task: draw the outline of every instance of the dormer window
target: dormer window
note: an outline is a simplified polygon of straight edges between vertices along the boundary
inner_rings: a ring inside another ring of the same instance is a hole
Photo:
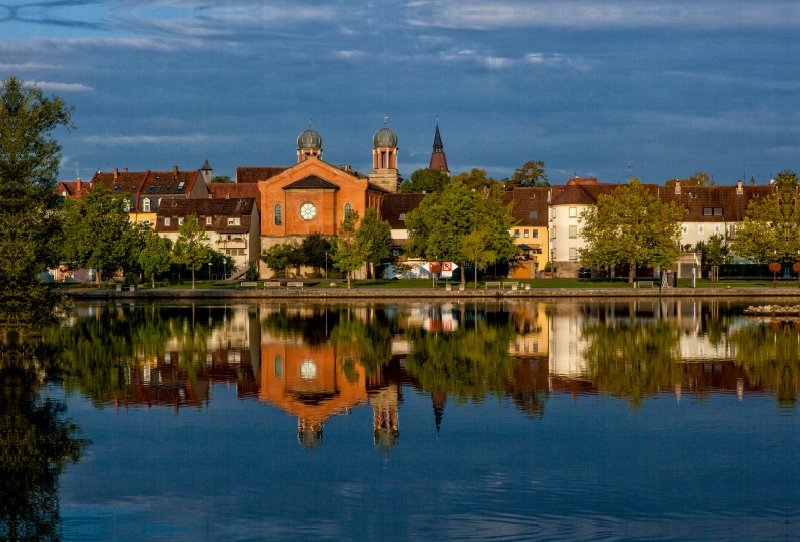
[[[164,226],[170,226],[171,222],[171,221],[170,217],[165,217],[164,220]]]
[[[405,221],[405,213],[401,213],[399,216],[399,220],[401,221]]]
[[[176,190],[176,192],[182,192],[183,188],[185,184],[185,182],[180,182]]]
[[[184,219],[183,217],[179,217],[178,220],[178,224],[179,226],[184,224]]]
[[[152,185],[148,187],[148,191],[150,192],[154,192],[155,190],[155,186]]]
[[[142,202],[143,210],[143,212],[150,212],[151,210],[151,200],[148,198],[144,198]]]
[[[206,225],[210,226],[211,224],[212,226],[212,218],[211,216],[207,216],[206,219]]]
[[[241,225],[241,221],[240,217],[229,217],[228,220],[228,225],[231,226],[237,226]]]
[[[169,192],[171,190],[171,186],[165,186],[164,190],[165,192]]]

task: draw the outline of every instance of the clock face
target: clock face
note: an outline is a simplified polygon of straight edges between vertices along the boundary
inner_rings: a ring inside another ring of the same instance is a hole
[[[300,216],[305,220],[309,220],[313,219],[316,215],[317,211],[315,205],[311,203],[303,203],[300,207]]]

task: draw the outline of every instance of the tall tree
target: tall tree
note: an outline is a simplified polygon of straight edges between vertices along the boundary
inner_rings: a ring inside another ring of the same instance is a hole
[[[681,182],[682,186],[715,186],[717,183],[710,180],[709,174],[701,171],[695,171],[689,178],[685,179],[671,178],[665,182],[665,186],[675,186],[678,180]]]
[[[382,220],[374,208],[367,208],[362,219],[356,235],[358,243],[362,246],[369,246],[369,250],[365,251],[365,260],[368,265],[367,270],[368,278],[372,278],[376,275],[374,269],[376,264],[389,257],[392,240],[391,237],[391,227],[389,223]]]
[[[63,257],[71,268],[88,268],[97,270],[96,282],[100,282],[102,272],[110,275],[119,270],[134,271],[138,268],[138,255],[143,239],[141,231],[129,220],[127,210],[128,198],[115,196],[104,187],[96,187],[78,202],[65,202],[65,222],[66,240]]]
[[[172,258],[172,244],[169,239],[161,237],[153,230],[150,230],[145,233],[145,239],[144,246],[139,254],[138,261],[141,268],[145,276],[150,276],[152,287],[155,288],[155,275],[169,271]]]
[[[179,236],[173,248],[174,262],[186,265],[192,272],[192,289],[195,290],[195,272],[210,260],[211,255],[208,243],[209,239],[205,232],[205,227],[199,224],[197,215],[193,214],[184,220],[184,222],[179,228]]]
[[[74,128],[71,122],[72,109],[58,96],[45,98],[39,88],[25,86],[21,79],[11,76],[0,83],[0,255],[0,324],[5,325],[49,316],[61,297],[38,281],[38,275],[58,265],[60,249],[63,241],[62,218],[56,211],[60,203],[54,194],[61,157],[61,147],[52,135],[58,127]]]
[[[361,267],[366,260],[366,255],[371,249],[371,240],[364,243],[360,242],[357,235],[358,231],[357,225],[359,220],[359,213],[355,210],[348,213],[343,219],[339,229],[339,236],[333,239],[334,250],[333,259],[336,268],[346,273],[348,290],[351,288],[351,273]]]
[[[232,181],[231,177],[226,175],[219,175],[212,177],[212,178],[210,182],[213,183],[231,183]]]
[[[549,187],[550,185],[545,169],[545,163],[542,161],[528,161],[521,168],[516,169],[510,181],[511,186],[524,187]]]
[[[319,233],[313,233],[304,238],[298,249],[300,253],[300,257],[303,265],[313,268],[315,272],[319,273],[326,265],[332,251],[332,246],[330,240],[326,237]]]
[[[287,270],[290,266],[293,258],[292,253],[297,249],[289,243],[274,245],[262,253],[261,260],[272,270],[275,277],[282,277],[286,276]]]
[[[745,259],[763,263],[774,261],[786,264],[800,260],[800,207],[797,203],[796,196],[798,181],[797,174],[787,170],[780,173],[776,180],[776,192],[760,200],[751,200],[744,221],[736,230],[736,238],[731,245],[732,252]]]
[[[411,241],[407,250],[414,256],[420,256],[429,261],[449,261],[457,263],[463,268],[466,262],[486,257],[488,262],[510,258],[517,251],[508,230],[512,226],[511,207],[503,205],[501,199],[502,189],[499,184],[479,190],[473,190],[458,179],[441,194],[427,195],[417,208],[405,217]],[[465,285],[465,274],[461,272],[461,286]],[[463,249],[468,248],[469,254]]]
[[[724,236],[720,234],[716,234],[711,236],[706,242],[700,241],[696,244],[695,250],[701,254],[701,263],[703,272],[706,272],[712,266],[719,266],[728,263],[730,259],[729,252],[729,248],[726,240]]]
[[[634,177],[629,184],[616,189],[609,195],[599,195],[596,206],[588,207],[580,216],[583,226],[580,236],[587,242],[587,247],[579,250],[582,263],[591,266],[630,264],[629,283],[633,281],[636,266],[650,264],[664,267],[675,263],[680,254],[681,223],[685,213],[684,208],[672,202],[665,204]]]
[[[445,187],[450,184],[451,180],[447,174],[430,168],[425,168],[414,171],[411,175],[410,181],[406,180],[401,184],[401,193],[420,193],[424,192],[431,193],[438,193],[444,190]]]
[[[487,176],[486,171],[474,167],[470,172],[463,172],[457,175],[452,178],[451,185],[461,184],[470,189],[480,190],[484,188],[488,188],[493,189],[498,186],[502,187],[502,183],[495,179]]]

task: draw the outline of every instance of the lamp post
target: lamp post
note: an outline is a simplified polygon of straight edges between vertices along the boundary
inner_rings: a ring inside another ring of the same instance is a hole
[[[227,258],[223,258],[223,263],[224,267],[223,274],[223,280],[225,280],[226,274],[226,270]]]
[[[328,254],[329,253],[325,252],[325,278],[327,281],[327,272],[328,274],[327,267],[327,260]]]
[[[208,264],[209,270],[209,281],[211,281],[211,279],[212,263],[210,260]]]

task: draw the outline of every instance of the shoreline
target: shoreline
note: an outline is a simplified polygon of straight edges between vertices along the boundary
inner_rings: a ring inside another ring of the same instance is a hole
[[[65,295],[74,299],[278,299],[395,299],[399,298],[408,299],[472,299],[581,298],[651,298],[718,297],[740,298],[757,297],[800,298],[800,289],[780,288],[725,289],[709,288],[672,288],[661,291],[657,289],[605,288],[599,289],[566,288],[519,290],[436,290],[416,289],[364,288],[351,290],[331,288],[308,288],[310,289],[238,290],[234,289],[160,290],[119,291],[108,289],[98,290],[78,289],[64,291]]]

